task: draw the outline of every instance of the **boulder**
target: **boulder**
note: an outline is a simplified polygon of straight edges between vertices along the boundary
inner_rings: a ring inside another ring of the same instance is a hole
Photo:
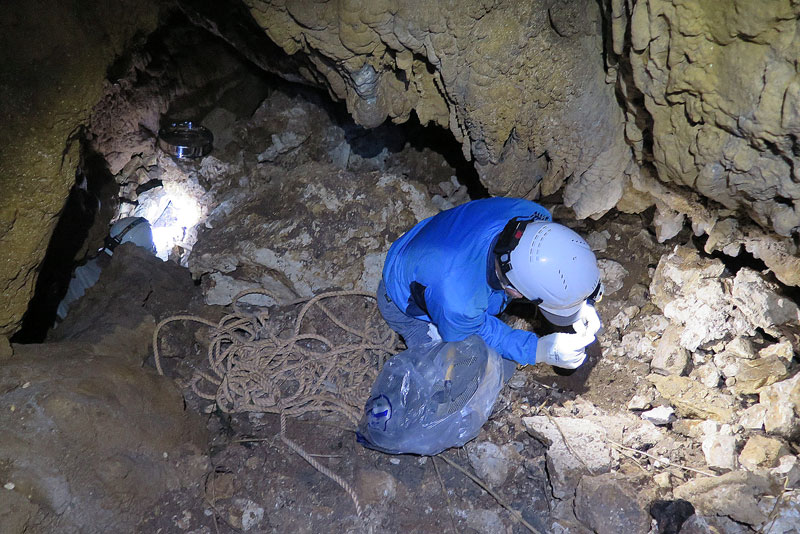
[[[532,416],[521,419],[529,434],[547,446],[547,463],[553,495],[557,499],[571,498],[579,481],[584,474],[594,475],[608,472],[612,465],[612,451],[604,440],[606,433],[603,428],[587,420],[565,417]]]
[[[753,360],[742,360],[738,371],[735,376],[735,384],[730,388],[733,392],[740,395],[749,394],[755,394],[762,390],[765,386],[768,386],[785,378],[788,372],[787,366],[782,359],[775,355],[771,355]]]
[[[623,532],[634,534],[644,534],[650,532],[650,516],[637,501],[637,490],[623,478],[613,472],[597,475],[586,475],[582,477],[577,487],[575,502],[575,513],[578,519],[597,534],[616,534]]]
[[[15,345],[15,357],[0,364],[0,389],[4,410],[0,411],[0,458],[6,490],[0,490],[0,531],[12,533],[36,531],[43,532],[132,532],[146,510],[157,503],[161,493],[201,482],[208,464],[201,451],[205,450],[205,426],[200,418],[186,411],[182,396],[171,380],[141,366],[149,344],[150,326],[139,330],[120,330],[100,343],[70,341],[37,345]],[[10,508],[16,511],[10,516],[2,511]]]
[[[659,393],[673,405],[679,416],[689,418],[712,419],[721,423],[731,422],[734,414],[733,407],[733,399],[690,378],[675,376],[663,376],[652,374],[647,377],[656,387]]]
[[[793,378],[779,382],[763,388],[759,394],[759,402],[767,408],[764,419],[764,427],[766,431],[780,435],[789,439],[795,439],[800,431],[800,374],[796,374]]]
[[[690,353],[678,343],[684,328],[671,324],[664,332],[656,345],[655,353],[650,364],[653,371],[665,374],[683,375],[687,370],[690,360]]]
[[[312,162],[292,169],[278,192],[273,188],[256,189],[230,212],[219,215],[213,227],[202,230],[189,261],[189,267],[195,277],[201,279],[207,303],[228,304],[237,289],[259,286],[281,300],[291,300],[333,288],[375,292],[379,281],[385,254],[392,242],[419,221],[436,213],[425,191],[418,185],[399,176],[377,172],[351,173],[326,164]]]
[[[708,515],[719,515],[728,516],[735,521],[752,525],[759,525],[766,519],[769,511],[764,511],[759,505],[759,499],[764,495],[779,491],[773,482],[765,475],[748,471],[738,470],[715,477],[699,477],[673,489],[674,497],[689,501],[700,513]]]
[[[771,468],[777,466],[780,459],[790,452],[783,443],[776,439],[758,435],[752,435],[747,441],[739,456],[739,463],[746,469],[753,471],[758,469]]]

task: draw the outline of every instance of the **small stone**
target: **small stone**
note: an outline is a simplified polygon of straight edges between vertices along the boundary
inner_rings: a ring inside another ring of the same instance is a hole
[[[647,377],[656,387],[659,393],[673,405],[677,414],[682,417],[708,419],[713,419],[720,422],[729,422],[733,417],[733,398],[714,389],[708,388],[700,383],[689,378],[672,375],[668,376],[663,376],[652,374]]]
[[[753,360],[742,360],[741,368],[736,376],[736,384],[731,388],[733,392],[740,395],[745,394],[753,394],[757,393],[764,387],[778,382],[787,376],[788,370],[785,363],[777,356],[773,355]]]
[[[512,445],[505,443],[502,447],[487,441],[483,441],[467,447],[469,461],[478,476],[491,487],[501,486],[505,481],[511,469],[523,463],[516,450]]]
[[[663,437],[663,432],[653,423],[649,421],[644,421],[633,429],[625,432],[623,440],[623,444],[630,447],[642,450],[647,450],[660,441]]]
[[[785,445],[779,440],[758,435],[750,437],[739,455],[739,462],[745,468],[751,471],[761,468],[771,468],[777,466],[779,459],[789,453]]]
[[[776,357],[786,361],[787,363],[791,362],[794,356],[794,351],[791,342],[787,340],[770,345],[760,350],[758,354],[760,358]]]
[[[3,485],[6,490],[13,490],[15,489],[15,485],[13,482],[9,482]]]
[[[237,499],[237,505],[241,506],[242,510],[241,518],[240,522],[244,531],[248,531],[259,525],[263,519],[265,511],[263,507],[259,506],[254,502],[247,499]]]
[[[362,470],[357,473],[356,478],[357,493],[365,504],[386,502],[390,502],[394,500],[397,494],[397,480],[390,474],[384,471],[371,469],[369,470]]]
[[[390,463],[394,465],[398,465],[400,464],[400,460],[397,458],[390,458]]]
[[[744,410],[739,420],[739,424],[746,429],[751,430],[759,430],[763,429],[767,410],[767,406],[760,403],[758,403]]]
[[[723,425],[719,429],[714,421],[706,421],[703,426],[705,432],[705,436],[700,444],[705,457],[708,467],[729,470],[736,468],[736,438],[733,436],[729,425]]]
[[[648,532],[650,527],[650,516],[638,502],[636,490],[624,479],[613,473],[607,473],[595,476],[589,475],[584,475],[577,487],[575,502],[575,514],[580,521],[598,534],[619,534],[623,525],[626,532],[639,533]]]
[[[684,375],[690,362],[689,353],[685,348],[681,347],[679,343],[683,328],[677,325],[670,324],[663,333],[655,348],[655,353],[651,362],[651,369],[657,372],[661,372],[665,374]]]
[[[784,487],[797,487],[798,483],[800,483],[800,460],[798,457],[791,455],[786,455],[779,458],[777,467],[773,468],[770,472],[786,480],[785,481]]]
[[[629,272],[619,263],[615,261],[606,259],[600,259],[597,263],[605,289],[605,295],[609,296],[620,290],[624,286],[624,281]]]
[[[645,410],[651,407],[651,405],[653,398],[652,392],[648,389],[648,394],[643,395],[639,394],[634,395],[628,403],[627,406],[628,409],[634,411]]]
[[[667,425],[676,419],[673,407],[668,406],[659,406],[641,414],[641,418],[656,425]]]
[[[608,230],[604,230],[599,232],[595,231],[589,233],[586,237],[586,241],[589,245],[592,251],[599,252],[605,251],[608,245],[608,240],[611,236]]]
[[[693,369],[689,376],[700,381],[705,386],[709,388],[714,388],[718,387],[721,375],[716,365],[712,362],[708,362]]]
[[[738,336],[729,342],[725,347],[725,351],[739,358],[746,359],[755,359],[757,355],[755,348],[752,342],[749,338]]]
[[[653,476],[654,481],[658,487],[666,489],[672,487],[671,478],[670,473],[666,472],[662,472]]]

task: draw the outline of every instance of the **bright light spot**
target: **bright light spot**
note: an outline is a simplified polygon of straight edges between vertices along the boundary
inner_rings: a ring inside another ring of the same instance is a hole
[[[196,239],[196,232],[194,228],[200,221],[202,213],[201,207],[198,202],[189,192],[182,189],[179,183],[171,183],[164,187],[159,187],[143,193],[138,197],[139,205],[135,211],[135,215],[145,217],[151,224],[154,243],[157,257],[165,261],[169,258],[170,253],[176,245],[188,252],[193,246]],[[187,256],[183,253],[182,260]]]

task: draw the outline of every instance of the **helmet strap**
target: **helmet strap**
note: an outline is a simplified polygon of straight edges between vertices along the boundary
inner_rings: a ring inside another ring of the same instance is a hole
[[[146,221],[146,219],[142,217],[138,217],[125,226],[117,235],[113,237],[109,234],[104,241],[104,249],[113,252],[116,247],[122,244],[122,240],[127,233],[136,226]]]

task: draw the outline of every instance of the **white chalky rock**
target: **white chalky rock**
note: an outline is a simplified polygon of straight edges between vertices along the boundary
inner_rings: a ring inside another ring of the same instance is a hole
[[[573,496],[579,481],[584,474],[598,474],[608,472],[612,464],[612,451],[605,441],[606,432],[601,426],[583,419],[564,417],[533,416],[521,419],[529,434],[547,446],[547,464],[553,491],[553,496],[559,500]]]
[[[674,410],[671,406],[659,406],[641,414],[641,418],[656,425],[666,425],[675,420],[676,418]]]
[[[502,447],[487,441],[467,446],[469,460],[478,477],[484,481],[491,487],[502,486],[512,469],[521,464],[521,460],[514,446],[510,444],[503,445]]]
[[[731,470],[736,468],[736,439],[732,432],[730,425],[724,424],[720,426],[715,421],[707,420],[702,425],[705,436],[701,442],[701,446],[708,466],[715,468]]]

